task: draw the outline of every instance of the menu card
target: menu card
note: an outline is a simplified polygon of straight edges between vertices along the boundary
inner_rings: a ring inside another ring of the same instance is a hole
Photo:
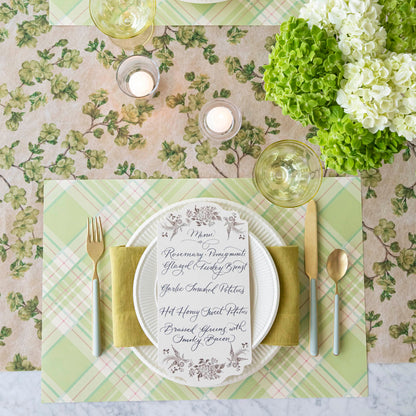
[[[242,220],[237,212],[225,210],[217,204],[200,201],[167,213],[159,224],[157,239],[158,321],[158,361],[168,374],[172,374],[195,385],[218,385],[227,377],[241,373],[246,365],[251,364],[251,338],[248,226],[246,221]]]

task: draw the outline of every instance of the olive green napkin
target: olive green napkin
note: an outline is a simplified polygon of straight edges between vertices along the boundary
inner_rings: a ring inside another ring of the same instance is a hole
[[[138,263],[146,247],[132,247],[119,246],[110,248],[110,253],[112,280],[112,307],[113,329],[113,341],[115,347],[126,347],[138,345],[150,345],[152,344],[143,331],[138,321],[135,311],[133,300],[133,284],[135,272]]]
[[[280,288],[280,297],[278,311],[275,320],[271,329],[262,342],[262,344],[285,346],[291,346],[299,344],[299,326],[300,322],[299,303],[299,296],[298,259],[298,246],[275,247],[267,247],[275,263],[279,278]]]
[[[132,247],[118,246],[110,248],[110,253],[112,277],[112,306],[113,328],[113,339],[115,347],[127,347],[141,345],[152,345],[142,330],[137,319],[134,307],[132,292],[134,276],[137,265],[146,247]],[[267,345],[290,346],[299,344],[299,282],[297,265],[298,261],[298,247],[294,246],[286,247],[267,247],[276,265],[279,277],[280,289],[280,298],[278,312],[274,324],[262,343]]]

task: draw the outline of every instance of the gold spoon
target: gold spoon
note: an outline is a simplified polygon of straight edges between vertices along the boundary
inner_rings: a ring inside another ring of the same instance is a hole
[[[348,259],[347,255],[345,251],[341,249],[334,249],[329,256],[327,262],[327,270],[329,275],[335,283],[335,294],[334,317],[334,333],[333,354],[338,355],[340,350],[339,329],[339,304],[338,283],[346,273],[348,266]]]

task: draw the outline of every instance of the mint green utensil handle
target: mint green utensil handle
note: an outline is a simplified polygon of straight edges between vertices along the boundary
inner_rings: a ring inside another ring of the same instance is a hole
[[[333,350],[333,354],[335,355],[339,355],[340,347],[339,326],[339,295],[337,294],[335,295],[334,314],[334,331]]]
[[[310,339],[310,353],[314,356],[318,355],[318,331],[317,308],[317,304],[316,283],[316,279],[310,279],[310,323],[309,327],[310,329],[309,333]]]
[[[100,292],[99,283],[98,279],[93,279],[93,342],[92,351],[94,356],[96,357],[100,356],[101,352],[101,344],[100,321]]]

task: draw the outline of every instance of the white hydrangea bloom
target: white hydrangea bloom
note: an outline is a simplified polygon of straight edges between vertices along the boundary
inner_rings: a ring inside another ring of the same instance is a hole
[[[402,114],[398,114],[392,121],[390,128],[391,131],[393,131],[411,141],[416,138],[416,114],[415,113],[407,115]]]
[[[397,113],[392,120],[390,129],[405,137],[408,140],[413,140],[416,136],[416,55],[403,53],[399,54],[393,52],[389,52],[386,57],[386,65],[393,74],[391,81],[394,86],[394,90],[401,94],[401,99],[399,104]]]
[[[345,7],[345,4],[341,4],[344,2],[338,2],[339,4],[335,5],[328,10],[327,13],[327,22],[333,24],[335,29],[338,31],[341,29],[343,22],[347,19],[349,12],[347,7]]]
[[[300,17],[308,20],[309,26],[315,25],[326,30],[329,35],[337,35],[339,42],[339,46],[343,54],[344,59],[348,62],[352,62],[364,56],[370,56],[375,57],[379,54],[384,52],[386,43],[387,36],[385,30],[379,23],[379,18],[381,10],[381,6],[374,0],[310,0],[300,11]]]
[[[414,55],[403,53],[399,54],[392,52],[388,52],[385,59],[386,67],[393,73],[393,77],[392,81],[394,82],[396,90],[401,92],[404,94],[410,90],[414,90],[412,91],[415,92],[416,86],[416,58]]]
[[[337,96],[337,102],[353,119],[362,123],[364,127],[374,133],[385,128],[389,128],[411,141],[416,135],[416,56],[409,54],[399,54],[390,52],[379,58],[372,58],[366,57],[345,65],[344,78]]]
[[[300,17],[308,21],[309,27],[315,25],[326,30],[329,35],[335,35],[339,30],[342,22],[347,16],[348,12],[348,8],[344,0],[312,0],[300,9]]]
[[[355,62],[346,64],[342,86],[338,93],[337,101],[340,106],[356,120],[362,123],[364,127],[374,133],[389,126],[389,120],[395,116],[400,99],[400,94],[393,91],[389,83],[391,75],[383,60],[379,59],[361,58]]]

